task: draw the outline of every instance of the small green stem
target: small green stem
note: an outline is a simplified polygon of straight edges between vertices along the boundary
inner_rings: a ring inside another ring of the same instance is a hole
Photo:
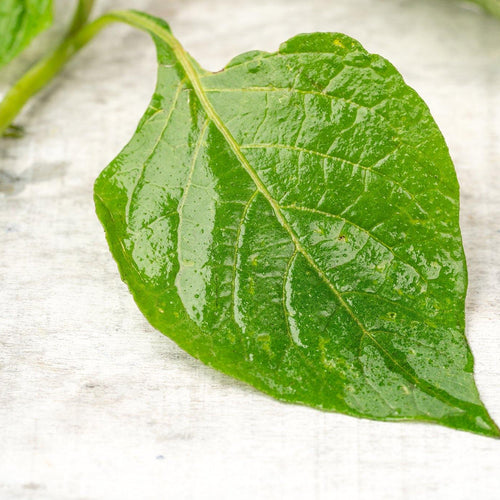
[[[10,89],[0,104],[0,136],[3,134],[28,100],[45,86],[61,69],[71,57],[95,36],[104,26],[110,22],[108,19],[101,18],[86,25],[73,35],[63,41],[59,47],[51,54],[47,57],[39,62],[20,78],[16,84]]]
[[[79,0],[71,24],[67,33],[66,38],[68,38],[75,33],[82,27],[86,24],[94,4],[94,0]]]
[[[158,36],[170,45],[175,52],[183,52],[179,42],[165,29],[160,28],[157,24],[149,20],[145,17],[132,11],[118,11],[110,12],[78,29],[73,34],[72,31],[82,19],[77,12],[68,35],[52,54],[42,60],[21,77],[18,81],[8,92],[0,105],[0,136],[4,133],[29,99],[43,88],[48,82],[54,78],[73,55],[89,42],[103,28],[113,22],[122,22],[152,34]],[[81,0],[80,5],[85,4],[88,13],[91,6],[91,0]]]
[[[79,0],[68,31],[60,45],[48,56],[40,61],[21,77],[6,95],[0,105],[0,137],[8,130],[12,122],[28,100],[51,80],[60,70],[73,54],[84,45],[103,27],[102,23],[91,23],[85,27],[95,0]]]

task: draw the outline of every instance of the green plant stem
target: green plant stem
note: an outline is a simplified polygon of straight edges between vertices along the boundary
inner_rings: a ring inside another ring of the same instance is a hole
[[[68,37],[76,33],[80,28],[86,24],[94,4],[94,0],[79,0],[78,4],[73,17],[70,27],[68,31],[67,36]]]
[[[27,101],[47,84],[60,70],[73,54],[89,41],[99,29],[100,23],[96,24],[88,30],[82,29],[86,24],[95,0],[79,0],[68,31],[62,42],[49,56],[43,59],[26,72],[10,90],[0,104],[0,137],[6,132]]]
[[[185,54],[179,42],[167,31],[145,17],[132,11],[114,11],[106,14],[82,27],[74,33],[65,38],[52,54],[42,60],[27,72],[10,90],[0,104],[0,136],[4,133],[29,99],[47,85],[60,71],[67,62],[98,33],[107,25],[114,22],[123,22],[144,31],[148,31],[168,43],[176,53],[185,59]],[[75,19],[79,16],[77,12]]]
[[[60,46],[56,48],[54,52],[39,62],[20,78],[16,84],[10,89],[3,100],[0,104],[0,135],[2,135],[18,114],[29,99],[38,92],[56,75],[72,56],[95,36],[107,23],[102,18],[86,25],[73,35],[63,41]]]

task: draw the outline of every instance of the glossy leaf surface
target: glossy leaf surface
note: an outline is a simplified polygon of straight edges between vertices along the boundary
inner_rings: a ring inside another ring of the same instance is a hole
[[[49,27],[52,21],[52,0],[2,0],[0,3],[0,66],[2,66],[11,60],[29,44],[34,37],[42,31]]]
[[[148,320],[194,357],[281,400],[378,420],[420,420],[497,437],[498,430],[481,403],[473,378],[473,359],[464,336],[465,263],[458,220],[459,194],[455,172],[445,143],[425,104],[388,61],[363,49],[359,43],[340,33],[301,34],[284,43],[276,53],[252,52],[234,58],[221,73],[201,71],[160,21],[131,12],[127,21],[151,32],[157,44],[159,68],[156,92],[131,141],[97,179],[95,189],[96,208],[122,276]]]

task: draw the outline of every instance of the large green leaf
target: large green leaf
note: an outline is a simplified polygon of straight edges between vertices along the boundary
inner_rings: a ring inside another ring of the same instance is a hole
[[[459,192],[455,172],[444,140],[424,103],[388,61],[363,49],[357,41],[338,33],[303,34],[284,42],[277,53],[253,52],[236,57],[218,74],[200,69],[160,21],[135,13],[126,13],[123,20],[151,32],[157,45],[159,67],[156,92],[131,141],[95,182],[96,208],[123,278],[148,321],[195,357],[279,399],[375,420],[423,420],[496,437],[500,433],[481,403],[473,378],[473,359],[464,336],[464,303],[467,276],[459,225]]]
[[[34,37],[49,26],[52,21],[52,0],[0,0],[0,66],[4,65],[12,59],[27,46]]]

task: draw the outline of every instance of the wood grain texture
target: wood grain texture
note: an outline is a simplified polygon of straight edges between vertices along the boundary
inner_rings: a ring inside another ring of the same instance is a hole
[[[0,154],[0,498],[49,500],[171,499],[312,499],[348,498],[359,499],[496,499],[500,488],[500,442],[429,425],[376,423],[279,403],[200,364],[147,324],[121,281],[94,212],[91,187],[96,176],[128,140],[148,102],[155,82],[155,54],[149,38],[126,27],[111,27],[71,62],[61,77],[31,104],[19,121],[28,130],[25,139],[2,141]],[[204,66],[215,71],[236,54],[250,49],[275,50],[280,42],[297,33],[320,30],[345,32],[392,61],[428,104],[448,142],[462,188],[462,228],[469,267],[467,335],[476,359],[476,377],[481,394],[493,417],[500,422],[500,176],[500,23],[482,14],[468,11],[448,0],[350,0],[204,1],[102,0],[98,8],[134,7],[166,18],[181,41]]]

